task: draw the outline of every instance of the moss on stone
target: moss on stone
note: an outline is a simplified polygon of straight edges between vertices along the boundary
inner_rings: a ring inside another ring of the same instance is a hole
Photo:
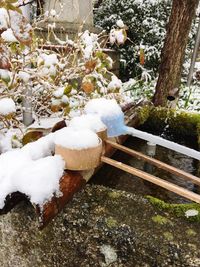
[[[148,119],[150,114],[150,110],[152,109],[152,106],[146,105],[145,106],[139,107],[138,110],[137,110],[140,123],[140,124],[144,124],[147,120]]]
[[[152,219],[154,222],[162,225],[167,224],[174,224],[170,221],[172,220],[169,220],[169,219],[165,217],[160,215],[155,215],[157,216],[153,216]]]
[[[172,233],[168,232],[164,232],[163,235],[166,240],[171,241],[175,238],[174,237]]]
[[[167,211],[177,216],[178,217],[183,217],[188,220],[192,222],[200,222],[200,204],[195,203],[181,204],[175,204],[167,203],[157,198],[150,196],[146,196],[146,199],[154,206],[163,211]],[[189,210],[193,210],[193,209],[198,211],[198,215],[185,217],[187,216],[186,215],[185,213]]]
[[[120,192],[112,191],[108,193],[108,196],[111,198],[116,199],[120,197],[121,197],[122,194]]]
[[[196,236],[197,233],[192,229],[188,229],[186,232],[186,233],[189,237],[192,236]]]
[[[197,125],[197,132],[198,144],[200,150],[200,121]]]
[[[118,227],[117,226],[118,224],[116,220],[112,217],[108,217],[106,220],[106,224],[108,228]]]
[[[158,131],[163,131],[166,126],[168,125],[168,130],[173,134],[184,136],[192,136],[196,138],[198,134],[200,131],[200,114],[183,111],[172,109],[164,108],[160,107],[156,108],[154,107],[150,107],[149,110],[149,115],[146,121],[144,126],[147,128],[152,129]]]

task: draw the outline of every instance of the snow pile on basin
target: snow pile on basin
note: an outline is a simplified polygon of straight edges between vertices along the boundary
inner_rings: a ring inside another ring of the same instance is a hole
[[[76,130],[71,127],[67,127],[69,128],[64,128],[56,132],[55,137],[55,144],[66,148],[79,150],[84,149],[95,147],[99,145],[99,139],[97,135],[92,131],[87,129],[80,130]]]
[[[33,161],[23,150],[20,149],[11,151],[5,153],[0,156],[0,209],[4,208],[4,203],[6,196],[14,192],[18,191],[27,195],[33,203],[41,205],[43,204],[53,196],[53,193],[59,192],[59,181],[63,174],[64,167],[64,163],[63,159],[59,156],[52,156],[41,159]]]
[[[14,101],[10,98],[4,98],[0,99],[0,115],[4,115],[5,116],[10,114],[16,112],[16,107]]]
[[[109,100],[104,98],[101,98],[97,99],[93,99],[86,104],[85,108],[85,112],[88,114],[95,114],[99,115],[102,121],[106,126],[108,131],[108,136],[111,137],[118,136],[124,133],[124,115],[121,109],[116,100],[112,99],[113,100]]]
[[[92,114],[85,114],[87,115],[78,116],[80,117],[75,117],[70,121],[68,126],[78,130],[81,129],[89,129],[95,132],[99,132],[105,129],[106,127],[104,123],[103,123],[98,115]]]
[[[17,177],[17,190],[25,194],[30,197],[31,202],[42,205],[45,202],[52,198],[54,193],[59,194],[59,181],[63,174],[64,166],[64,162],[61,156],[55,155],[57,156],[51,156],[34,161],[31,161],[18,172]]]
[[[85,112],[88,114],[97,114],[101,117],[102,116],[114,116],[121,115],[122,112],[121,107],[120,107],[115,99],[97,98],[98,99],[93,99],[88,102],[85,107]]]

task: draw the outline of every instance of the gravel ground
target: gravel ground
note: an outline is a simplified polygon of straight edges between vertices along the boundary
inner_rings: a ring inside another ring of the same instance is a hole
[[[87,185],[83,191],[77,194],[74,198],[65,208],[45,229],[41,231],[37,229],[38,222],[33,208],[27,203],[23,202],[14,208],[10,213],[0,216],[0,265],[4,267],[51,267],[55,266],[64,267],[96,267],[100,266],[119,267],[152,267],[156,266],[163,267],[175,266],[186,267],[200,267],[200,224],[188,222],[182,218],[171,217],[168,213],[160,211],[150,205],[146,199],[140,196],[96,185]]]

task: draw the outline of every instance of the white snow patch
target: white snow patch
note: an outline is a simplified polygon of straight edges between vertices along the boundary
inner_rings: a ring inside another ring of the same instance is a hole
[[[103,124],[103,123],[98,115],[92,114],[85,114],[87,115],[78,116],[80,117],[75,117],[70,121],[68,126],[73,128],[77,130],[82,129],[89,129],[95,132],[98,132],[106,128],[105,124]]]
[[[54,65],[58,64],[58,59],[56,54],[52,54],[48,55],[43,53],[43,54],[40,55],[41,58],[44,62],[44,66],[48,67],[52,67],[50,66]]]
[[[88,114],[97,114],[101,117],[107,117],[105,116],[112,117],[117,116],[122,114],[122,112],[121,107],[120,107],[115,99],[111,99],[101,98],[96,98],[98,99],[93,99],[88,102],[85,107],[85,112]]]
[[[106,266],[108,266],[113,263],[117,261],[117,254],[115,250],[109,245],[102,245],[100,248],[100,252],[104,255],[106,264]]]
[[[48,156],[52,155],[52,154],[55,150],[55,146],[54,141],[55,133],[51,133],[41,138],[34,142],[29,143],[26,145],[21,149],[27,156],[33,160],[35,160]]]
[[[50,15],[54,17],[58,14],[57,13],[55,9],[51,9],[50,11]]]
[[[10,129],[5,132],[6,133],[1,132],[0,135],[0,153],[4,153],[8,151],[12,150],[12,144],[13,138],[16,134],[16,131],[14,129]]]
[[[108,84],[108,88],[109,90],[120,89],[122,88],[122,84],[121,80],[116,77],[118,76],[112,75],[111,82]]]
[[[15,103],[11,98],[3,98],[1,99],[0,100],[0,115],[1,115],[5,116],[16,112],[16,108]]]
[[[11,78],[12,73],[9,71],[5,69],[0,69],[0,79],[5,80],[3,81],[8,81],[9,82]]]
[[[0,8],[0,29],[7,29],[8,27],[9,18],[7,10],[4,8]]]
[[[126,41],[126,37],[125,33],[123,29],[112,29],[110,32],[109,37],[110,43],[113,44],[116,42],[120,45],[121,44],[122,44]]]
[[[57,117],[53,118],[55,117],[49,117],[51,118],[47,118],[41,119],[37,121],[36,121],[28,127],[29,129],[32,128],[30,129],[35,128],[50,129],[54,126],[54,125],[62,120],[62,119]]]
[[[5,199],[8,194],[18,191],[25,194],[30,197],[30,198],[33,203],[41,205],[52,197],[54,192],[56,193],[59,192],[59,181],[62,176],[64,168],[64,162],[60,156],[49,157],[35,161],[34,161],[19,149],[10,151],[1,155],[0,158],[0,209],[3,208]]]
[[[190,209],[185,212],[185,215],[188,219],[190,217],[197,216],[199,213],[199,211],[194,209]]]
[[[75,149],[79,150],[84,149],[95,147],[99,145],[99,139],[97,135],[93,132],[90,130],[86,129],[80,130],[76,130],[71,127],[67,127],[55,132],[55,144],[71,149]]]
[[[97,46],[98,35],[96,34],[90,33],[87,29],[81,36],[81,40],[84,46],[83,53],[84,53],[84,57],[85,59],[89,59],[92,55],[93,52]]]
[[[120,28],[124,28],[125,27],[124,22],[120,19],[116,21],[116,25]]]
[[[41,205],[53,197],[53,193],[59,193],[59,181],[63,174],[64,166],[64,162],[61,156],[51,156],[34,161],[28,162],[22,169],[18,170],[17,177],[17,190],[25,194],[30,197],[31,202]]]
[[[13,30],[10,28],[8,29],[1,34],[2,39],[6,42],[13,43],[14,42],[18,42],[18,41],[15,36],[14,37]]]
[[[31,75],[30,77],[30,74],[24,71],[19,71],[18,76],[18,77],[26,83],[28,83],[30,79]]]
[[[69,103],[69,98],[65,95],[63,95],[61,99],[62,102],[66,104]]]
[[[55,91],[53,92],[53,96],[57,98],[61,98],[63,96],[64,92],[64,87],[61,87],[59,88]]]

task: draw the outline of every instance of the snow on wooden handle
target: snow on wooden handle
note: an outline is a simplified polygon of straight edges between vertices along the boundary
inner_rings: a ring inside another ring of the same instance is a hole
[[[179,195],[195,202],[200,203],[200,195],[199,195],[181,187],[167,181],[161,179],[157,177],[146,173],[140,170],[134,168],[122,163],[106,157],[102,155],[101,160],[101,161],[117,168],[125,171],[136,176],[148,181],[161,187],[166,189]]]
[[[121,145],[117,143],[107,140],[106,143],[107,143],[113,147],[118,149],[126,153],[139,159],[139,160],[143,160],[159,168],[169,172],[173,174],[181,177],[188,180],[192,181],[194,184],[199,185],[200,185],[200,178],[181,170],[162,162],[158,160],[145,155],[139,152]]]

